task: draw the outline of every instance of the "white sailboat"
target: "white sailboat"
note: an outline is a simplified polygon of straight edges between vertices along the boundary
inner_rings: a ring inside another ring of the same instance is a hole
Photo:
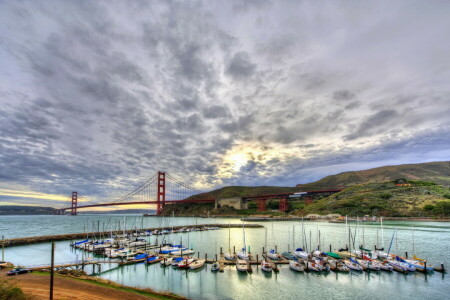
[[[244,246],[237,254],[240,259],[247,260],[249,259],[249,255],[248,255],[246,247],[245,233],[244,222],[243,224],[243,234]]]
[[[304,271],[306,267],[305,264],[298,261],[292,260],[290,260],[289,263],[290,268],[298,272],[302,272]]]
[[[272,264],[267,262],[268,261],[263,260],[261,263],[261,269],[266,272],[271,272],[273,271]]]
[[[235,256],[235,255],[231,253],[231,226],[229,222],[229,238],[228,253],[227,251],[224,255],[225,259],[230,260],[234,260]]]

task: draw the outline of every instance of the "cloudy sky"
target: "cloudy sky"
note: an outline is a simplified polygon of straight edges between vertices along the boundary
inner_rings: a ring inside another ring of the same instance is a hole
[[[164,170],[202,189],[231,185],[273,185],[288,186],[309,182],[334,173],[392,164],[448,160],[450,154],[450,1],[260,1],[66,1],[34,0],[30,1],[0,1],[0,204],[35,204],[51,205],[65,201],[73,189],[91,200],[106,201],[119,197],[159,170]]]

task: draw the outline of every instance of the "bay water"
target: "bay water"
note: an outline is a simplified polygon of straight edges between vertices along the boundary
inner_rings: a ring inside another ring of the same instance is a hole
[[[394,272],[334,273],[322,274],[293,272],[287,265],[280,267],[280,272],[269,274],[262,272],[259,266],[253,266],[253,274],[239,274],[234,267],[226,267],[224,273],[212,273],[209,265],[199,271],[188,271],[162,267],[158,264],[146,266],[144,263],[119,267],[115,264],[102,264],[101,272],[97,276],[126,285],[174,293],[194,299],[301,299],[305,298],[326,299],[385,299],[389,298],[402,299],[448,299],[450,295],[450,280],[448,275],[435,272],[427,274],[417,272],[406,275]],[[384,246],[386,250],[390,247],[392,253],[403,255],[407,252],[429,260],[431,264],[450,266],[450,223],[442,222],[385,221],[382,231],[379,223],[349,223],[353,233],[350,239],[346,225],[319,221],[276,221],[274,222],[251,222],[263,225],[263,228],[232,228],[159,236],[159,243],[163,238],[167,241],[181,242],[194,248],[197,256],[212,258],[222,250],[227,252],[229,244],[238,251],[244,244],[244,229],[245,231],[245,242],[250,251],[261,258],[262,248],[273,249],[277,246],[279,253],[300,247],[317,248],[320,244],[321,250],[326,251],[342,248],[349,244],[362,245],[369,249]],[[0,216],[0,234],[8,238],[25,237],[96,231],[98,227],[106,231],[126,227],[127,229],[204,224],[243,224],[239,218],[144,217],[136,215],[80,215],[75,217],[67,216]],[[50,243],[5,248],[5,260],[24,266],[50,265]],[[69,262],[93,255],[70,247],[70,241],[56,242],[55,263]],[[151,243],[156,242],[156,237],[147,237]]]

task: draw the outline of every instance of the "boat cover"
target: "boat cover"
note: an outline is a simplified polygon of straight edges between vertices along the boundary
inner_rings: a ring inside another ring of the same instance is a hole
[[[76,242],[75,245],[77,245],[85,243],[89,241],[88,239],[78,242]]]
[[[332,257],[332,258],[341,259],[342,257],[336,253],[332,252],[324,252],[326,255]]]

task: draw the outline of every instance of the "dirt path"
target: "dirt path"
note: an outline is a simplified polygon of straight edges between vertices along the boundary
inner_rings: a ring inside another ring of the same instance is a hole
[[[158,299],[137,294],[133,292],[122,291],[118,289],[101,286],[88,282],[60,276],[55,276],[54,287],[54,299],[57,300],[68,299],[73,300],[77,299],[82,300],[120,300],[141,300]],[[49,295],[49,282],[50,276],[46,275],[36,274],[30,273],[32,274],[24,274],[16,276],[10,276],[25,293],[33,295],[38,299],[48,299]],[[5,279],[6,276],[6,270],[0,270],[0,276]]]

